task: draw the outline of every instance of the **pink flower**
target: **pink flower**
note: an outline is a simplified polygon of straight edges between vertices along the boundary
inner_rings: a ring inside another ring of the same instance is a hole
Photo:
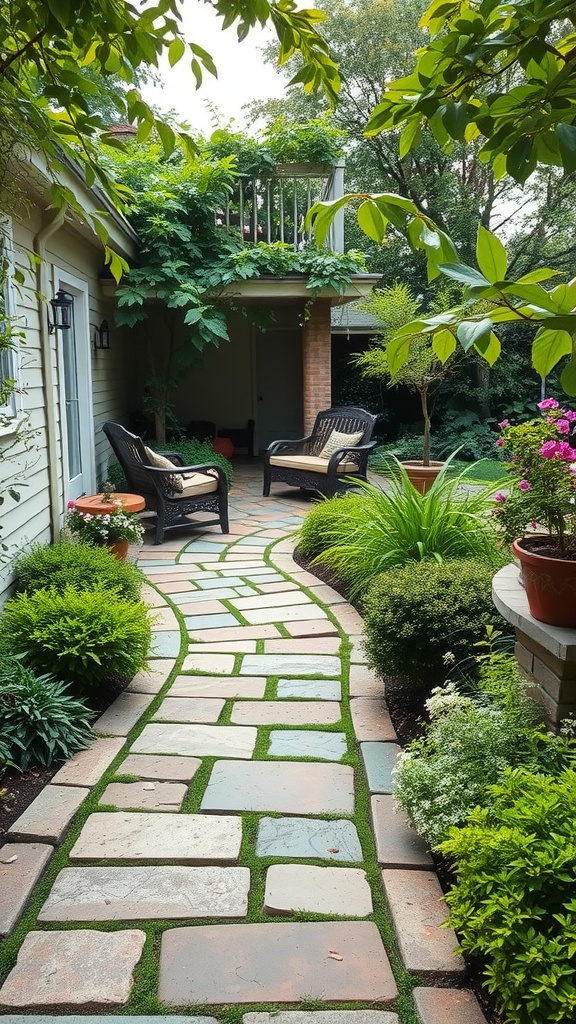
[[[537,522],[533,520],[531,523],[531,525],[532,529],[536,530],[537,528]]]
[[[525,492],[530,490],[532,489],[530,484],[527,480],[523,479],[519,482],[518,486],[520,490]]]
[[[572,462],[576,460],[576,450],[567,442],[566,441],[558,443],[558,453],[563,460],[567,462]]]
[[[576,411],[570,410],[565,410],[564,413],[564,418],[567,420],[571,421],[575,421],[576,419]]]
[[[494,500],[497,502],[502,503],[506,501],[506,495],[501,492],[499,492],[494,496]]]
[[[70,511],[70,509],[75,509],[75,501],[71,500],[67,502],[67,507]]]
[[[495,444],[498,446],[503,446],[504,444],[504,440],[501,438],[497,438]]]
[[[509,419],[505,419],[499,423],[498,427],[502,430],[509,425]]]
[[[542,402],[538,403],[538,407],[540,410],[553,409],[559,408],[559,404],[556,400],[552,398],[548,398],[543,400]]]
[[[551,440],[546,442],[541,446],[540,450],[540,454],[545,458],[553,458],[557,454],[559,447],[560,443],[556,441]]]
[[[571,425],[569,421],[564,418],[559,418],[556,422],[557,429],[563,434],[569,434],[571,429]]]

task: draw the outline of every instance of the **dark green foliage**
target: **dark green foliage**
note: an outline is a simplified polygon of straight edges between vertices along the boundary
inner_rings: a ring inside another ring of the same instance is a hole
[[[67,759],[77,751],[88,746],[93,736],[89,718],[94,716],[85,705],[65,692],[68,687],[47,675],[35,677],[34,673],[17,659],[12,659],[11,667],[4,661],[0,684],[0,736],[5,734],[8,739],[10,761],[23,772],[32,764],[48,766],[54,761]]]
[[[321,501],[314,505],[304,518],[298,537],[298,549],[307,558],[314,558],[323,552],[331,542],[330,538],[342,519],[349,511],[352,516],[359,503],[359,496],[351,493],[345,493],[339,496]]]
[[[11,767],[16,767],[12,758],[11,744],[9,736],[2,732],[0,732],[0,779],[6,770]],[[0,803],[2,798],[2,790],[0,790]]]
[[[189,466],[205,464],[217,465],[223,469],[226,475],[230,487],[233,480],[233,467],[229,460],[219,453],[214,452],[210,439],[201,440],[186,438],[182,438],[164,444],[154,441],[149,441],[149,447],[156,451],[172,451],[180,453],[184,460],[184,464]]]
[[[432,560],[411,563],[382,573],[369,586],[364,599],[366,646],[371,666],[382,675],[389,674],[404,676],[434,684],[442,679],[445,672],[443,657],[449,650],[458,661],[470,654],[472,646],[484,638],[487,625],[496,624],[499,628],[502,621],[491,600],[491,583],[495,570],[494,564],[474,559],[451,559],[439,564]]]
[[[146,606],[141,602],[129,602],[100,584],[88,590],[79,591],[73,586],[66,586],[61,593],[53,589],[39,590],[30,595],[20,594],[7,602],[0,626],[0,640],[37,672],[48,672],[57,678],[72,682],[75,688],[88,691],[113,676],[132,676],[144,666],[149,651],[151,635]]]
[[[494,993],[505,1024],[573,1024],[576,1011],[575,943],[576,939],[576,845],[574,827],[576,816],[576,772],[567,769],[557,778],[542,777],[523,769],[509,770],[500,783],[490,788],[490,806],[473,810],[464,829],[454,829],[440,850],[454,862],[457,881],[446,897],[451,911],[451,922],[458,931],[463,950],[482,958],[487,987]]]
[[[31,593],[40,589],[51,588],[61,593],[67,587],[75,587],[79,592],[97,585],[114,591],[127,601],[137,601],[144,581],[144,574],[130,562],[117,560],[105,547],[97,547],[83,543],[68,543],[62,541],[53,545],[36,545],[30,550],[17,556],[14,563],[15,587],[17,593]]]

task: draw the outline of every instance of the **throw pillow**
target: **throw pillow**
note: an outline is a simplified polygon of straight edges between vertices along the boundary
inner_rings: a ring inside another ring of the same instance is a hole
[[[362,439],[364,432],[362,431],[350,434],[333,430],[323,448],[319,453],[320,458],[328,460],[335,451],[340,448],[347,448],[354,447]]]
[[[174,469],[174,463],[169,459],[145,446],[145,452],[152,466],[162,469]],[[182,475],[174,474],[173,476],[164,478],[165,481],[171,489],[178,493],[182,492],[184,487]]]

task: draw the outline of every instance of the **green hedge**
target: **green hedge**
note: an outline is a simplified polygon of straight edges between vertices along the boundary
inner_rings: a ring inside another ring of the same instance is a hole
[[[61,593],[69,586],[83,591],[97,585],[113,590],[127,601],[138,601],[145,576],[132,562],[118,560],[104,547],[96,547],[83,543],[62,542],[52,545],[36,545],[30,550],[17,556],[14,562],[15,588],[17,593],[31,593],[42,588],[51,588]]]

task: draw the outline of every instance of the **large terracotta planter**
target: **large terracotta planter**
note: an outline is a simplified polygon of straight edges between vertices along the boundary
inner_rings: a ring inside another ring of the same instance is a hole
[[[421,461],[411,460],[401,462],[412,484],[419,493],[424,494],[432,485],[444,466],[445,462],[431,460],[428,466]]]
[[[567,559],[553,558],[527,550],[523,546],[526,539],[521,539],[513,542],[512,547],[513,552],[520,562],[523,581],[531,615],[538,620],[551,625],[572,628],[576,628],[576,561]],[[532,547],[539,539],[532,536],[529,540]],[[548,543],[548,538],[543,536],[542,543]]]
[[[121,540],[108,544],[107,546],[111,554],[119,560],[125,560],[127,556],[129,548],[129,542],[126,540]]]

